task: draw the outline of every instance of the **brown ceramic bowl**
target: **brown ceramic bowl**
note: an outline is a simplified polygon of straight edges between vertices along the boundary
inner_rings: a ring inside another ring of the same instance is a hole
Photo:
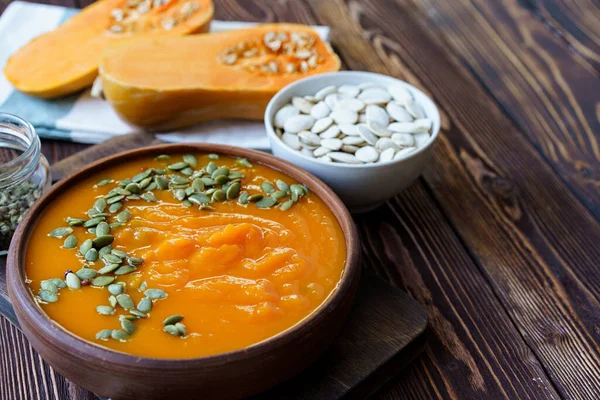
[[[9,294],[23,331],[33,346],[49,364],[68,379],[98,394],[117,399],[195,398],[212,399],[234,399],[258,393],[293,376],[310,364],[328,347],[339,332],[348,314],[357,288],[360,272],[360,251],[358,234],[348,211],[339,198],[321,181],[307,172],[283,160],[265,153],[229,146],[205,144],[156,146],[122,153],[99,161],[61,181],[36,203],[18,229],[11,246],[7,264]],[[245,349],[206,357],[189,359],[162,359],[138,357],[104,348],[72,334],[50,319],[35,302],[32,294],[25,282],[24,259],[30,234],[41,212],[63,191],[89,175],[112,165],[148,155],[186,152],[202,152],[245,157],[252,161],[274,168],[303,183],[327,204],[337,219],[344,233],[347,249],[346,267],[338,287],[326,303],[311,315],[295,326],[271,338]]]

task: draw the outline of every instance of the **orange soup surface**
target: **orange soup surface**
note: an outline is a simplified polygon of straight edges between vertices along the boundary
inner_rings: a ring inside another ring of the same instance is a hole
[[[89,177],[65,191],[43,211],[34,229],[27,248],[26,271],[32,293],[48,316],[69,331],[96,344],[134,355],[163,358],[187,358],[211,355],[248,347],[290,328],[319,308],[336,288],[344,271],[346,252],[344,237],[337,220],[322,201],[289,177],[268,167],[225,156],[191,155],[172,155],[167,159],[144,158],[119,165]],[[91,228],[78,225],[91,219],[100,208],[103,212],[98,218],[106,223]],[[258,193],[269,199],[277,197],[275,204],[249,197]],[[86,252],[86,239],[96,239],[98,233],[108,237],[94,242]],[[179,314],[184,318],[176,325],[177,318],[168,321],[170,328],[165,328],[164,319]],[[136,176],[137,184],[124,192],[125,182]],[[118,190],[126,195],[108,196],[106,208],[100,199]],[[222,168],[215,178],[219,183],[210,186],[215,168]],[[116,215],[127,216],[131,216],[120,227]],[[115,296],[109,290],[117,292],[121,284],[122,294]],[[132,189],[146,185],[137,195]],[[83,265],[95,270],[82,272]],[[76,276],[65,279],[69,270]],[[150,168],[153,173],[140,180]],[[83,245],[88,261],[80,251]],[[112,287],[104,284],[113,278]],[[291,184],[299,196],[293,195]],[[237,193],[236,182],[242,189]]]

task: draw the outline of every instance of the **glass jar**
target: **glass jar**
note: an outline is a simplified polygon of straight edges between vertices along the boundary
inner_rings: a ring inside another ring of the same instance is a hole
[[[18,224],[33,204],[51,186],[51,177],[48,163],[46,159],[41,153],[41,143],[32,125],[23,119],[10,114],[0,113],[0,255],[6,254],[12,237]]]

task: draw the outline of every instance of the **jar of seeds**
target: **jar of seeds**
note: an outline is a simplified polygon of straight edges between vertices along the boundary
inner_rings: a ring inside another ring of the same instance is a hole
[[[26,121],[13,115],[0,113],[0,255],[6,254],[12,237],[19,223],[36,200],[49,188],[51,183],[50,172],[47,160],[41,153],[41,143],[32,125]]]

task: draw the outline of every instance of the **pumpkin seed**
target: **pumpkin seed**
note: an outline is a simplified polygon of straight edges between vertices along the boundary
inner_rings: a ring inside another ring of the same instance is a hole
[[[74,218],[68,217],[67,219],[66,217],[66,222],[71,226],[81,226],[85,221],[84,219]]]
[[[150,299],[163,299],[167,297],[167,293],[160,289],[149,289],[144,292],[145,296]]]
[[[86,239],[82,244],[79,249],[80,254],[84,256],[93,246],[93,243],[91,239]]]
[[[58,293],[58,288],[52,281],[48,280],[45,280],[41,282],[41,289],[49,291],[54,293]]]
[[[105,217],[95,217],[83,223],[83,227],[87,228],[94,227],[105,220]]]
[[[58,294],[48,290],[43,289],[38,292],[38,297],[43,301],[48,303],[52,303],[58,301]]]
[[[117,300],[115,296],[113,295],[109,296],[109,299],[108,299],[111,306],[111,307],[115,308],[117,304]]]
[[[92,240],[94,248],[95,248],[99,249],[103,247],[111,244],[114,240],[114,236],[112,235],[107,234],[105,235],[99,236]],[[96,230],[96,233],[98,233],[98,230]]]
[[[137,194],[132,194],[126,197],[128,198],[126,199],[131,200],[139,200],[140,198],[141,197]]]
[[[284,211],[288,210],[294,203],[295,202],[291,199],[288,200],[281,204],[280,209]]]
[[[99,258],[101,258],[105,255],[110,253],[112,250],[112,246],[108,245],[101,248],[98,253]]]
[[[152,181],[152,177],[148,177],[139,182],[138,184],[141,190],[147,190],[147,188],[150,184]]]
[[[257,202],[261,200],[264,196],[261,194],[260,194],[249,195],[248,200],[250,202]]]
[[[127,256],[129,255],[125,252],[117,249],[112,249],[111,252],[114,255],[122,259],[129,257]]]
[[[211,201],[209,197],[202,193],[197,193],[188,197],[188,200],[193,203],[198,205],[207,204]]]
[[[101,287],[106,286],[112,283],[115,279],[115,277],[107,276],[98,276],[92,280],[92,285],[95,286]]]
[[[241,158],[237,160],[237,163],[248,168],[252,168],[253,166],[251,162],[247,159],[245,158]]]
[[[116,312],[115,311],[112,307],[104,305],[100,305],[96,307],[96,311],[101,315],[112,315]]]
[[[95,227],[92,227],[87,229],[88,233],[93,234],[91,235],[96,235],[96,231]]]
[[[205,168],[206,172],[210,175],[211,175],[215,172],[214,171],[218,169],[218,166],[212,161],[210,162],[209,162]]]
[[[63,244],[64,248],[68,249],[72,249],[76,247],[78,242],[77,237],[73,235],[69,235],[65,240]]]
[[[123,204],[122,202],[118,202],[111,204],[109,207],[109,212],[111,213],[115,213],[117,212],[122,208]]]
[[[209,160],[210,159],[213,160],[219,159],[219,155],[212,153],[208,155]]]
[[[238,202],[239,204],[246,205],[248,202],[249,195],[248,192],[244,191],[239,195]]]
[[[67,287],[71,289],[77,289],[81,288],[81,282],[79,278],[74,273],[70,272],[65,277]]]
[[[62,238],[69,235],[73,232],[73,229],[69,227],[62,227],[52,230],[49,234],[48,232],[48,236],[56,238]]]
[[[151,182],[151,183],[143,189],[146,191],[152,191],[157,189],[158,187],[156,183],[155,182]]]
[[[193,174],[194,170],[192,168],[188,167],[178,171],[184,175],[189,176],[191,176]]]
[[[98,332],[95,337],[99,340],[106,340],[110,338],[112,334],[112,330],[108,329],[105,329]]]
[[[137,183],[135,182],[133,182],[126,185],[124,189],[129,192],[130,192],[129,195],[132,194],[136,194],[140,193],[141,189],[140,185]]]
[[[121,326],[124,331],[131,335],[132,334],[135,332],[135,325],[131,321],[127,319],[123,319],[122,321],[121,319]]]
[[[212,186],[216,183],[215,182],[212,178],[207,177],[204,177],[200,178],[206,186]]]
[[[136,317],[143,318],[147,317],[148,316],[144,313],[138,310],[129,310],[130,314]]]
[[[182,189],[175,189],[177,190],[173,190],[172,193],[175,198],[176,199],[180,201],[184,200],[186,198],[186,194],[184,190]]]
[[[229,178],[232,180],[244,178],[242,177],[246,176],[242,173],[238,171],[231,171],[229,174]]]
[[[179,314],[175,314],[168,317],[163,321],[163,325],[173,325],[183,320],[184,316]]]
[[[233,182],[229,187],[227,190],[226,195],[227,199],[230,200],[234,199],[238,196],[240,192],[241,186],[239,182]]]
[[[97,275],[97,271],[93,269],[85,267],[75,273],[79,279],[84,280],[88,280],[92,279]]]
[[[66,287],[66,283],[62,280],[57,278],[52,278],[50,279],[47,280],[51,282],[58,288],[61,289]]]
[[[186,162],[176,162],[178,163],[174,163],[167,166],[168,169],[175,171],[181,170],[189,166],[190,165]]]
[[[180,336],[185,336],[187,335],[187,331],[186,330],[185,325],[179,322],[178,322],[173,325],[178,329]]]
[[[197,192],[203,191],[205,187],[205,185],[201,178],[195,178],[192,182],[192,189]]]
[[[140,258],[134,257],[130,257],[128,260],[128,262],[130,265],[135,266],[139,265],[143,263],[143,260]]]
[[[109,224],[104,221],[101,221],[96,227],[96,235],[99,236],[103,236],[109,234],[110,230]]]
[[[191,166],[195,168],[198,166],[198,162],[196,157],[194,155],[190,154],[185,154],[187,155],[183,155],[183,161],[185,162],[190,166]]]
[[[164,190],[168,189],[169,180],[166,178],[162,176],[155,176],[154,178],[154,182],[157,186],[159,189]]]
[[[96,200],[93,207],[100,213],[103,213],[107,206],[107,202],[104,198],[100,198]]]
[[[132,182],[137,183],[138,183],[147,178],[153,173],[152,169],[148,169],[143,172],[136,175],[131,179]]]
[[[296,184],[294,184],[290,186],[290,190],[294,199],[294,197],[297,199],[293,201],[297,201],[298,198],[306,194],[307,194],[304,187],[302,185]]]
[[[214,211],[215,209],[215,208],[209,205],[202,205],[198,208],[201,210]]]
[[[160,155],[154,158],[156,159],[154,160],[161,161],[167,160],[171,158],[171,156],[164,154],[162,154]]]
[[[87,210],[87,215],[91,218],[93,218],[96,214],[100,214],[99,213],[95,208],[91,208]]]
[[[269,182],[264,181],[261,185],[262,190],[267,194],[270,194],[274,192],[275,190],[275,186]]]
[[[88,250],[85,255],[84,258],[88,261],[94,262],[95,261],[98,259],[98,252],[95,248],[91,248],[93,249]]]
[[[124,223],[125,222],[131,217],[131,212],[127,210],[125,210],[118,214],[116,218],[118,222]]]
[[[139,312],[147,313],[151,311],[153,305],[151,300],[145,297],[141,299],[137,306],[137,310],[141,311]]]
[[[219,185],[223,185],[224,184],[230,180],[228,176],[226,175],[220,175],[215,178],[215,184]]]
[[[100,187],[108,184],[112,182],[112,179],[103,179],[95,184],[96,187]]]
[[[217,188],[210,188],[212,189],[208,189],[205,193],[207,195],[211,195],[216,191],[220,189]]]
[[[115,229],[124,225],[123,223],[119,222],[113,222],[109,224],[109,226],[111,229]]]
[[[216,180],[217,177],[222,176],[228,176],[229,174],[229,168],[227,167],[220,167],[213,171],[212,175],[211,173],[211,178]]]
[[[158,200],[155,195],[151,192],[145,192],[147,193],[143,193],[140,197],[144,200],[148,202],[154,202],[158,201]]]
[[[225,200],[227,196],[225,191],[224,191],[220,189],[218,190],[216,190],[212,195],[211,201],[213,202],[217,202]]]
[[[282,190],[279,190],[270,195],[270,196],[276,200],[278,200],[286,196],[287,196],[287,192]]]
[[[111,337],[116,340],[123,341],[128,339],[130,335],[126,332],[123,330],[113,330],[111,333]]]
[[[114,254],[108,253],[103,256],[103,261],[108,264],[114,264],[112,263],[120,264],[122,261],[122,259]]]
[[[110,198],[105,202],[109,205],[119,202],[125,198],[125,195],[120,195],[116,196]]]
[[[174,336],[180,336],[180,331],[173,325],[167,325],[163,327],[163,331],[164,331]]]
[[[123,293],[124,289],[123,285],[113,283],[113,284],[108,285],[108,292],[115,296],[119,295]]]
[[[132,194],[131,192],[123,188],[119,187],[112,189],[111,192],[115,195],[119,195],[128,196]],[[131,183],[132,182],[128,182],[127,184]],[[109,197],[113,197],[115,196],[111,196]],[[106,195],[105,198],[107,197]]]
[[[116,296],[118,304],[123,308],[127,310],[129,310],[135,308],[135,305],[133,301],[129,295],[125,294],[121,294]]]
[[[265,197],[260,200],[256,202],[257,207],[262,208],[269,208],[276,204],[277,202],[277,200],[275,198],[271,197]]]
[[[138,289],[138,291],[142,292],[146,290],[147,288],[147,284],[144,280],[140,285]]]
[[[114,272],[115,275],[124,275],[133,272],[135,269],[135,267],[128,265],[123,265],[116,269]]]

